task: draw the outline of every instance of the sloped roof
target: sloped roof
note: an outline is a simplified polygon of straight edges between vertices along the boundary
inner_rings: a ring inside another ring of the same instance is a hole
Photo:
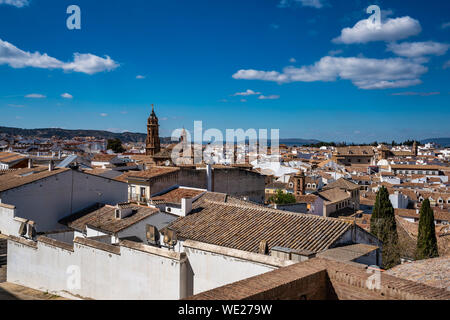
[[[48,167],[41,166],[39,167],[27,168],[19,169],[0,175],[0,192],[12,189],[52,176],[72,169],[64,168],[56,168],[51,171],[48,170]]]
[[[123,209],[130,209],[134,210],[134,213],[124,218],[118,219],[115,218],[115,211],[116,207],[108,205],[104,205],[99,208],[92,207],[67,217],[61,220],[60,223],[64,224],[76,230],[84,231],[87,225],[91,227],[109,232],[115,233],[127,228],[136,223],[160,211],[159,209],[135,205],[130,205],[120,207]]]
[[[314,252],[319,252],[329,248],[347,231],[352,228],[352,224],[338,219],[320,217],[311,215],[292,213],[251,204],[247,204],[243,201],[239,204],[227,202],[227,196],[208,192],[193,204],[193,210],[190,215],[178,219],[168,226],[171,229],[175,230],[181,238],[252,252],[258,252],[260,241],[264,240],[268,241],[269,250],[273,247],[284,247],[296,250],[308,250]]]
[[[427,259],[399,265],[387,271],[388,274],[401,278],[417,282],[434,287],[446,289],[450,288],[450,256],[442,257],[431,259]]]
[[[350,181],[343,178],[341,178],[325,186],[323,189],[324,190],[335,188],[340,188],[344,189],[353,190],[359,189],[359,185],[356,184]]]
[[[339,188],[331,188],[333,189],[328,189],[324,191],[319,192],[319,195],[327,201],[332,202],[330,203],[342,201],[350,198],[352,196],[345,191]]]

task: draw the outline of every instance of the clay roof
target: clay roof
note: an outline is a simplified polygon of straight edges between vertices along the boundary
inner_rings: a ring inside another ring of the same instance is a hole
[[[201,190],[200,190],[184,188],[176,188],[165,193],[151,198],[152,201],[159,201],[173,203],[181,203],[181,199],[186,198],[186,199],[193,198],[207,191]]]
[[[91,161],[98,162],[109,162],[113,159],[117,157],[117,155],[105,154],[97,153],[99,154],[95,154]]]
[[[65,168],[56,168],[50,172],[47,167],[39,166],[41,167],[28,168],[20,169],[0,175],[0,192],[15,188],[30,183],[52,176],[72,169]]]
[[[345,156],[373,156],[374,154],[373,148],[371,147],[353,146],[349,146],[351,147],[341,147],[335,149],[337,150],[333,153],[336,155]]]
[[[24,156],[17,153],[9,152],[0,152],[0,162],[3,163],[12,163],[17,161],[26,159],[27,157]]]
[[[343,178],[341,178],[331,183],[326,185],[323,189],[326,190],[326,189],[339,188],[349,190],[354,190],[359,189],[359,185],[356,184],[350,181]]]
[[[176,167],[164,167],[154,166],[156,167],[152,167],[145,169],[147,170],[139,171],[131,171],[125,174],[127,178],[133,178],[148,179],[163,175],[172,173],[180,170],[180,168]]]
[[[402,164],[398,164],[396,165],[391,165],[391,168],[394,169],[398,169],[417,170],[443,170],[444,167],[435,165],[414,165]]]
[[[450,288],[450,256],[442,257],[431,259],[427,259],[399,265],[387,271],[388,274],[401,278],[424,284],[429,286],[446,289]]]
[[[329,189],[319,192],[319,195],[327,201],[331,202],[331,203],[345,200],[351,198],[351,195],[349,194],[345,191],[341,189],[337,188],[332,188],[334,189]]]
[[[87,226],[102,230],[107,232],[114,233],[118,232],[160,211],[159,209],[135,205],[131,205],[121,206],[122,209],[132,209],[133,213],[125,218],[119,219],[115,219],[115,214],[116,206],[102,205],[100,208],[92,207],[72,215],[60,220],[60,223],[64,224],[76,230],[84,231]]]
[[[169,227],[177,232],[179,237],[182,238],[250,252],[258,252],[260,241],[264,240],[268,241],[269,249],[273,247],[284,247],[296,250],[309,250],[315,252],[319,252],[329,248],[334,243],[348,230],[352,227],[352,224],[338,219],[319,217],[311,215],[292,213],[268,208],[256,205],[246,205],[227,202],[227,196],[221,201],[213,201],[210,196],[221,198],[220,194],[207,193],[193,204],[193,213],[185,217],[180,218],[173,222]]]
[[[298,203],[313,203],[317,200],[318,196],[316,195],[310,194],[308,195],[297,195],[295,196],[297,204]]]
[[[321,258],[314,258],[309,260],[255,276],[191,296],[187,300],[263,300],[282,299],[288,297],[292,299],[299,299],[298,293],[312,282],[317,283],[317,277],[311,277],[319,272],[327,273],[324,278],[329,279],[328,285],[324,284],[324,288],[331,288],[335,294],[331,299],[356,300],[378,300],[382,299],[391,300],[446,300],[450,299],[449,291],[425,285],[419,282],[415,282],[390,275],[385,272],[381,273],[380,289],[371,290],[365,285],[372,274],[365,268],[344,262]],[[435,275],[439,275],[437,269]]]

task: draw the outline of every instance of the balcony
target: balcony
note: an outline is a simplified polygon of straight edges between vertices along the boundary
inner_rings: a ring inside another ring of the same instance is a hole
[[[128,194],[128,200],[133,202],[142,203],[147,203],[149,201],[146,197],[136,194]]]

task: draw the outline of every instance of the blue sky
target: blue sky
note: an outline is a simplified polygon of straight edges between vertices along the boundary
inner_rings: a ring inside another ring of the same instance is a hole
[[[160,119],[161,135],[168,137],[175,128],[193,128],[193,120],[202,120],[204,129],[251,128],[278,128],[282,138],[313,138],[326,141],[342,141],[363,142],[450,137],[450,53],[450,2],[438,0],[419,1],[389,0],[228,0],[164,1],[0,0],[0,125],[27,128],[60,127],[70,129],[96,129],[116,131],[144,132],[152,102]],[[81,30],[70,30],[66,27],[67,7],[73,3],[81,8]],[[381,8],[381,27],[375,31],[365,24],[370,15],[366,13],[367,6],[374,4]]]

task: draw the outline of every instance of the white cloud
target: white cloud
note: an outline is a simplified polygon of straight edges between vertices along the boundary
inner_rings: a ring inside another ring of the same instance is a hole
[[[106,113],[101,113],[100,116],[102,117],[106,117],[109,115]]]
[[[11,5],[20,8],[29,5],[29,1],[27,0],[0,0],[0,5],[3,4],[7,5]]]
[[[34,94],[29,94],[25,96],[25,98],[29,98],[38,99],[46,98],[46,96],[45,95],[33,93]]]
[[[443,23],[441,27],[443,29],[445,29],[450,28],[450,22],[445,22],[447,23]]]
[[[68,93],[64,93],[60,96],[63,98],[67,99],[71,99],[74,97],[70,94]]]
[[[355,24],[355,26],[351,28],[345,28],[341,31],[341,35],[333,40],[333,42],[338,43],[350,44],[355,43],[365,43],[375,41],[395,41],[407,38],[420,33],[422,29],[420,23],[416,20],[408,16],[404,17],[394,19],[388,18],[386,22],[382,21],[380,27],[376,28],[371,19],[364,19]]]
[[[336,50],[330,50],[328,54],[330,56],[335,56],[343,53],[343,50],[339,50],[340,49]]]
[[[108,56],[103,58],[90,54],[86,54],[74,53],[74,62],[65,63],[55,58],[48,56],[46,53],[42,54],[38,52],[33,53],[24,51],[20,49],[8,42],[0,39],[0,65],[6,64],[13,68],[22,68],[29,67],[47,69],[62,69],[66,71],[74,71],[88,74],[92,74],[104,71],[110,71],[120,66]]]
[[[248,100],[244,99],[239,100],[244,103],[247,102],[247,101]]]
[[[391,95],[396,96],[427,96],[440,95],[440,92],[402,92],[400,93],[394,93]]]
[[[337,57],[325,56],[313,65],[298,67],[285,67],[282,72],[274,71],[244,70],[240,70],[233,75],[233,79],[257,80],[272,81],[280,83],[297,82],[313,82],[318,81],[329,82],[338,80],[339,78],[352,81],[358,88],[365,89],[403,88],[421,83],[420,76],[428,71],[428,68],[417,62],[401,58],[379,59],[374,59],[355,57]]]
[[[256,92],[250,89],[249,89],[244,92],[239,92],[234,94],[234,96],[245,96],[258,95],[262,93],[260,92]]]
[[[85,73],[88,74],[94,74],[100,72],[113,70],[118,67],[118,64],[114,61],[108,56],[104,58],[99,57],[95,55],[90,54],[86,54],[74,53],[74,62],[64,64],[63,69],[65,70]]]
[[[278,95],[272,95],[266,96],[262,95],[258,97],[258,99],[263,100],[276,100],[280,98],[280,96]]]
[[[324,6],[323,1],[324,0],[281,0],[278,6],[278,7],[283,8],[289,7],[294,4],[298,4],[304,7],[311,7],[319,9],[323,7]]]
[[[26,106],[22,105],[8,104],[9,107],[19,108],[23,108]]]
[[[294,63],[298,62],[297,61],[295,58],[291,58],[290,57],[289,62]]]
[[[145,79],[146,77],[142,75],[138,75],[137,74],[136,79]]]
[[[428,55],[434,55],[439,56],[444,55],[447,51],[449,49],[450,45],[444,43],[440,43],[431,41],[425,42],[406,42],[398,44],[396,43],[392,43],[388,44],[387,50],[393,52],[398,55],[411,58],[420,57]]]

